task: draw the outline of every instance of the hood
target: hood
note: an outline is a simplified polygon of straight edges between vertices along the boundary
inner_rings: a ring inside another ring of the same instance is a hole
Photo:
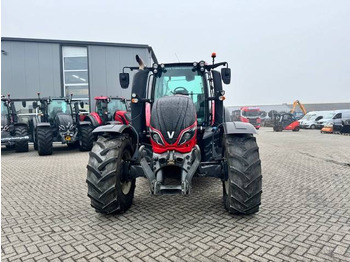
[[[179,95],[173,96],[168,96],[160,98],[155,102],[152,108],[151,117],[151,127],[159,131],[165,140],[169,144],[174,144],[180,135],[181,131],[195,124],[197,119],[196,114],[196,109],[194,104],[191,99],[187,96]]]

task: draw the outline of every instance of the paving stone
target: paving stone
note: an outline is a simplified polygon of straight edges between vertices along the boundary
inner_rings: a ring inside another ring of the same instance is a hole
[[[193,178],[193,194],[189,196],[167,195],[157,197],[149,195],[148,182],[143,178],[138,179],[133,206],[124,215],[106,216],[96,213],[91,207],[87,196],[86,169],[89,153],[69,150],[63,145],[55,145],[52,156],[39,157],[31,144],[29,153],[18,154],[3,148],[1,152],[1,247],[2,261],[175,261],[350,261],[350,178],[350,136],[320,134],[318,130],[302,130],[298,132],[272,132],[271,128],[261,128],[257,137],[262,162],[263,178],[263,192],[260,212],[252,216],[230,216],[223,207],[221,181],[213,178]]]

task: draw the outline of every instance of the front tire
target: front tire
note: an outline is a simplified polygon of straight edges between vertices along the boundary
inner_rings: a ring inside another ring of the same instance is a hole
[[[28,152],[28,140],[23,140],[15,142],[15,151],[18,152]],[[17,126],[15,129],[16,138],[17,136],[19,137],[28,136],[28,132],[27,127],[23,126]]]
[[[37,136],[38,154],[41,156],[47,155],[51,155],[52,154],[52,150],[53,136],[51,129],[46,127],[47,128],[42,128],[38,127],[37,129],[37,133],[36,138]]]
[[[129,179],[125,173],[124,163],[132,158],[133,148],[130,138],[126,135],[122,134],[105,136],[100,136],[90,152],[89,162],[87,167],[88,171],[87,172],[88,196],[91,200],[91,205],[97,212],[105,214],[121,213],[129,209],[132,204],[135,188],[135,183],[136,179]]]
[[[80,126],[80,136],[79,147],[80,151],[89,151],[91,150],[93,146],[94,136],[92,132],[94,128],[90,125]]]
[[[225,144],[225,157],[227,161],[228,169],[227,180],[223,182],[223,194],[224,204],[227,211],[232,214],[245,215],[253,214],[259,211],[259,207],[261,203],[262,183],[261,162],[259,156],[259,149],[256,142],[256,138],[251,135],[226,135]]]

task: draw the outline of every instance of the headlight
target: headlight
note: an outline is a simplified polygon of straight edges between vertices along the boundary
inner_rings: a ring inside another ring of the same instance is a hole
[[[165,145],[164,142],[161,137],[160,134],[159,134],[156,132],[152,130],[151,135],[152,140],[156,142],[157,144],[165,146],[163,145]]]
[[[62,131],[66,131],[66,127],[62,125],[59,125],[59,130]]]
[[[179,145],[184,144],[186,142],[187,142],[192,139],[195,134],[196,128],[196,127],[193,128],[187,131],[182,134],[179,141]]]

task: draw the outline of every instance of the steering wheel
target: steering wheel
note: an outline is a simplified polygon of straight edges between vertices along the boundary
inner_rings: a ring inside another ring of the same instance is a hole
[[[188,90],[184,87],[176,87],[173,91],[172,93],[175,94],[189,95],[189,94]]]

